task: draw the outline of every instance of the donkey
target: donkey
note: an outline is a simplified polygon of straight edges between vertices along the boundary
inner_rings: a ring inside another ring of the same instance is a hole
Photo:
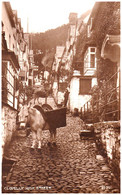
[[[45,98],[47,97],[47,94],[45,90],[41,88],[38,88],[34,90],[33,99],[34,97],[34,102],[35,104],[37,100],[38,104],[40,104],[39,99],[40,97]]]
[[[45,114],[43,109],[39,106],[37,105],[33,107],[27,106],[29,105],[24,105],[21,109],[18,115],[20,116],[22,122],[22,120],[26,123],[24,124],[29,124],[30,127],[32,132],[32,144],[31,148],[35,149],[36,139],[38,142],[38,148],[40,151],[41,147],[42,134],[42,130],[49,130],[50,132],[50,138],[49,145],[51,144],[56,145],[56,128],[52,129],[50,127],[49,123],[47,122],[47,118]]]

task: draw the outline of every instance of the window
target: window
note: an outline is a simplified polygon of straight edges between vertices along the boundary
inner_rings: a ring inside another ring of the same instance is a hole
[[[95,48],[90,48],[91,53],[92,52],[95,52]]]
[[[8,104],[13,107],[14,107],[15,99],[15,89],[16,91],[15,86],[15,73],[13,69],[12,65],[10,61],[3,61],[2,64],[2,100],[3,102]]]
[[[88,68],[96,68],[96,48],[94,47],[88,47],[88,48],[84,56],[84,72],[86,72]]]
[[[81,78],[80,81],[80,87],[79,92],[80,94],[84,94],[85,95],[90,94],[91,86],[91,78]]]
[[[95,54],[90,54],[90,66],[91,68],[95,68]]]
[[[22,81],[25,81],[25,77],[20,77],[21,82]]]

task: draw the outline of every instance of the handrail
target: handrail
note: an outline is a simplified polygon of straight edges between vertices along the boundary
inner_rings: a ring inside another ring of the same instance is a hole
[[[117,87],[112,88],[112,85],[111,80],[121,71],[119,70],[111,76],[111,78],[105,82],[104,83],[101,87],[97,88],[94,92],[95,92],[95,96],[93,93],[93,96],[82,106],[81,111],[81,115],[83,119],[88,119],[88,117],[93,118],[93,121],[99,121],[101,117],[101,113],[103,114],[105,119],[103,120],[110,120],[111,117],[111,120],[119,120],[120,114],[120,107],[119,109],[120,103],[120,86],[116,86]],[[108,84],[110,83],[111,88],[109,90]],[[116,80],[115,80],[116,82],[118,81]],[[116,83],[114,84],[116,85]],[[93,116],[90,116],[91,115]]]

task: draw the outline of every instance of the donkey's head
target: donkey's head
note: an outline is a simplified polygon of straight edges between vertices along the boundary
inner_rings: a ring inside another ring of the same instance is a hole
[[[25,122],[26,124],[28,117],[29,113],[29,109],[28,104],[27,106],[26,104],[22,106],[18,114],[19,118],[19,122]]]

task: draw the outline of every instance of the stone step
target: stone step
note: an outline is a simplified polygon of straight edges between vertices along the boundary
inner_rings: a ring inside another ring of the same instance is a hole
[[[83,136],[90,137],[94,135],[93,131],[84,129],[85,130],[80,130],[80,136],[82,137]]]

